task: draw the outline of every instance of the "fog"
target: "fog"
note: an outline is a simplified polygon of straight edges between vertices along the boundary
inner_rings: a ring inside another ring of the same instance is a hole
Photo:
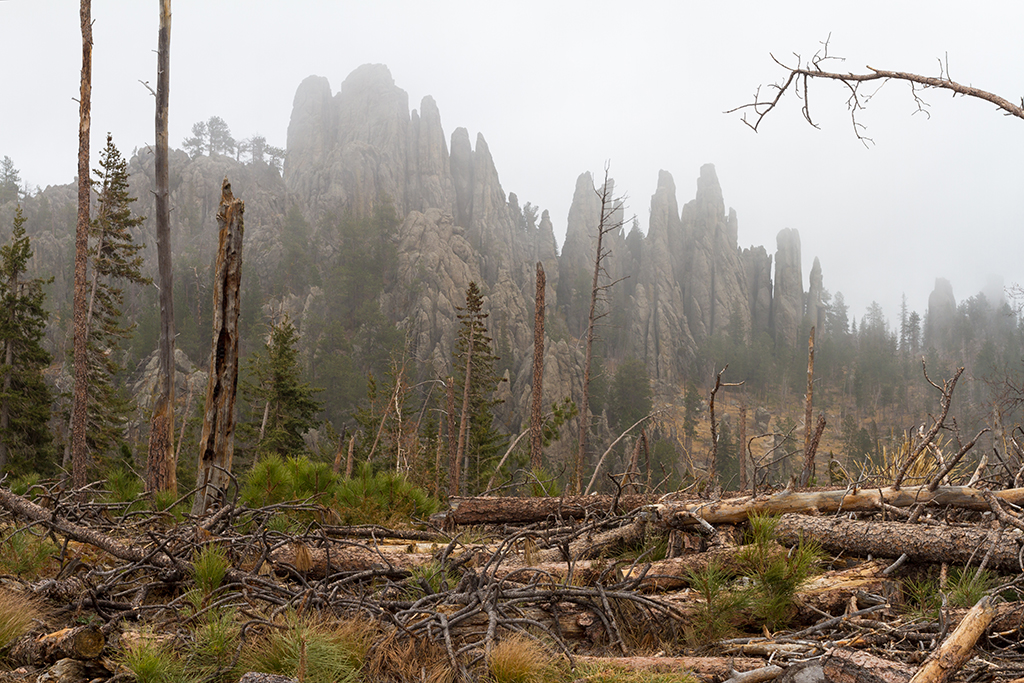
[[[936,276],[950,279],[958,302],[994,282],[1024,283],[1020,244],[1024,226],[1024,121],[1004,116],[988,103],[926,91],[929,115],[918,113],[908,86],[894,82],[879,89],[860,118],[875,144],[864,145],[853,132],[842,85],[820,82],[811,92],[816,130],[801,119],[800,102],[790,95],[755,133],[726,110],[750,101],[755,89],[782,76],[770,55],[792,64],[794,51],[809,58],[830,35],[830,53],[847,58],[833,69],[863,71],[865,66],[939,75],[940,60],[947,61],[953,78],[1019,101],[1024,92],[1023,4],[930,2],[925,13],[891,2],[822,3],[564,2],[295,2],[173,0],[170,124],[172,146],[180,146],[194,122],[220,115],[238,140],[258,133],[283,148],[295,89],[306,75],[326,75],[336,92],[351,70],[366,62],[386,63],[414,109],[428,93],[437,100],[446,134],[461,126],[486,137],[505,191],[550,211],[560,241],[576,178],[583,170],[600,173],[606,162],[644,230],[659,168],[674,174],[680,204],[693,198],[700,165],[715,163],[727,204],[738,212],[740,246],[763,244],[774,253],[776,232],[787,226],[801,231],[805,281],[815,255],[821,259],[826,289],[843,293],[858,319],[873,300],[894,320],[905,293],[910,309],[923,313]],[[10,156],[29,187],[71,182],[76,170],[80,50],[78,3],[67,0],[0,0],[0,156]],[[92,149],[98,151],[108,130],[126,153],[153,140],[153,98],[142,82],[155,83],[157,2],[97,0],[93,3],[94,35]]]

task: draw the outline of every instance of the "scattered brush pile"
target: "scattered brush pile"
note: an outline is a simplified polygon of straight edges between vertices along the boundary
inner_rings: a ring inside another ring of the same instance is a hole
[[[617,498],[456,499],[439,515],[437,503],[396,476],[364,470],[351,480],[338,479],[329,468],[299,460],[266,459],[238,484],[234,498],[198,519],[185,514],[187,501],[148,501],[120,474],[105,487],[75,493],[38,483],[21,495],[0,487],[0,670],[0,681],[257,681],[256,673],[303,681],[481,681],[539,683],[550,681],[734,681],[800,680],[982,681],[1024,678],[1020,641],[1024,606],[1020,592],[1024,490],[983,491],[950,485],[792,492],[724,500],[626,500]]]

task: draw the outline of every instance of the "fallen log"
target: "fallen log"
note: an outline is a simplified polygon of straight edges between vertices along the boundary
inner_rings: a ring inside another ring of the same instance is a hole
[[[982,490],[960,486],[937,487],[933,492],[923,487],[828,490],[824,491],[785,491],[768,496],[744,497],[715,501],[665,502],[648,505],[643,511],[650,521],[672,528],[684,528],[700,524],[699,518],[711,524],[732,524],[744,522],[751,514],[784,514],[789,513],[830,514],[840,512],[869,512],[882,510],[882,503],[903,508],[922,503],[938,506],[949,506],[981,511],[991,510]],[[1016,505],[1024,505],[1024,488],[994,492],[997,498]]]
[[[310,547],[298,541],[276,549],[270,553],[269,559],[272,566],[278,569],[292,568],[310,578],[319,579],[336,572],[351,572],[378,569],[388,571],[407,571],[412,568],[425,565],[434,560],[433,555],[428,553],[411,553],[400,547],[376,546],[353,544],[330,544],[326,547]]]
[[[985,596],[972,608],[956,628],[928,658],[911,679],[911,683],[943,683],[953,674],[959,671],[968,660],[975,645],[987,628],[995,615],[995,611],[991,596]]]
[[[102,652],[106,642],[102,631],[94,626],[84,625],[37,636],[29,636],[17,642],[11,650],[10,660],[18,664],[48,664],[67,658],[78,660],[86,660],[98,658]]]
[[[914,673],[913,667],[904,663],[881,658],[865,651],[836,648],[825,655],[820,663],[823,680],[833,683],[906,683]]]
[[[910,561],[964,565],[972,561],[977,564],[988,551],[994,534],[1003,534],[992,550],[988,566],[992,568],[1013,571],[1021,569],[1018,558],[1022,537],[1020,530],[996,530],[965,527],[921,525],[897,522],[857,521],[833,517],[814,517],[803,515],[787,514],[780,518],[776,531],[778,542],[792,547],[803,539],[815,540],[827,553],[864,557],[868,556],[896,558],[906,553]]]
[[[450,509],[440,515],[444,523],[456,525],[485,524],[519,524],[539,522],[551,519],[580,519],[590,515],[623,514],[659,500],[657,495],[629,495],[617,497],[605,495],[521,498],[488,496],[472,497],[453,496],[449,500]]]
[[[729,657],[619,657],[575,656],[577,668],[605,670],[640,671],[651,674],[662,673],[682,674],[691,672],[698,680],[718,683],[730,679],[735,672],[747,672],[765,669],[765,661],[759,658]]]

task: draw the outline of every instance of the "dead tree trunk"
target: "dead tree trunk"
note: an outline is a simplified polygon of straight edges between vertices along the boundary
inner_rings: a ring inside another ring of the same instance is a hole
[[[753,513],[772,514],[798,513],[831,514],[839,512],[869,512],[881,510],[883,504],[904,508],[919,504],[933,504],[939,506],[951,506],[980,511],[991,510],[983,491],[967,487],[949,486],[930,491],[924,486],[897,490],[893,488],[796,492],[786,491],[770,496],[752,497],[748,496],[711,502],[667,502],[649,506],[646,511],[650,518],[667,527],[682,528],[699,525],[698,517],[712,524],[744,522]],[[1024,505],[1024,489],[1007,489],[993,493],[996,498],[1017,505]]]
[[[590,423],[589,395],[596,321],[607,313],[596,314],[598,298],[615,282],[604,285],[598,284],[603,270],[603,263],[611,253],[603,247],[603,239],[605,235],[621,228],[623,221],[619,217],[623,207],[623,199],[613,197],[613,185],[608,176],[608,169],[606,165],[603,185],[597,193],[600,200],[600,217],[597,229],[597,242],[587,327],[582,395],[579,416],[579,424],[578,447],[574,463],[573,477],[571,482],[572,492],[579,493],[582,489],[583,466],[585,462]]]
[[[171,8],[171,0],[160,0],[160,26],[159,30],[155,128],[155,192],[160,318],[159,373],[151,420],[147,473],[147,492],[176,491],[176,468],[174,444],[174,336],[173,281],[171,258],[168,155],[168,120]]]
[[[213,300],[213,339],[197,476],[197,491],[191,514],[200,515],[223,494],[229,484],[233,453],[233,438],[238,372],[238,324],[240,308],[240,287],[244,225],[244,202],[233,197],[230,183],[225,177],[217,219],[220,227]]]
[[[814,455],[814,448],[812,448],[812,420],[813,404],[812,400],[813,390],[814,350],[815,328],[813,325],[809,332],[807,374],[807,384],[805,398],[804,436],[804,463],[800,481],[800,487],[806,487],[813,476],[815,468]]]
[[[72,412],[73,430],[71,436],[72,486],[78,489],[87,483],[88,456],[86,439],[87,415],[88,349],[88,328],[86,319],[88,240],[90,217],[90,175],[89,162],[91,115],[91,62],[92,38],[91,0],[81,0],[80,13],[82,41],[82,65],[81,72],[78,171],[78,204],[75,245],[73,311],[73,339],[74,385]]]
[[[808,539],[817,541],[825,552],[857,556],[898,557],[905,554],[910,561],[965,565],[972,561],[978,562],[992,545],[989,567],[1007,570],[1019,570],[1018,550],[1021,533],[969,527],[937,526],[897,522],[857,521],[840,518],[787,514],[780,519],[777,529],[778,542],[791,546]],[[993,547],[993,534],[1003,534]]]
[[[449,496],[458,495],[459,489],[459,476],[458,455],[456,435],[454,377],[448,377],[446,381],[447,429],[447,437],[449,461],[449,473],[448,492]]]
[[[531,467],[535,470],[540,469],[542,462],[543,428],[543,402],[542,398],[544,367],[544,335],[545,313],[545,296],[546,276],[542,264],[539,260],[536,265],[535,327],[534,334],[533,379],[531,403]]]
[[[447,513],[447,520],[456,525],[473,524],[531,523],[551,518],[578,519],[590,514],[625,513],[655,501],[658,496],[650,495],[623,495],[618,498],[617,509],[613,509],[616,497],[607,495],[518,498],[489,496],[469,497],[449,497],[450,509]]]
[[[993,619],[996,613],[991,596],[984,596],[967,614],[955,630],[928,658],[913,677],[910,683],[944,683],[953,674],[957,673],[968,660],[975,645]]]
[[[747,457],[746,423],[747,413],[745,397],[741,396],[739,435],[739,466],[740,490],[746,490],[748,484],[747,467],[746,463]]]
[[[898,490],[910,468],[917,459],[930,445],[940,429],[944,426],[944,422],[949,410],[954,389],[959,378],[964,371],[964,367],[959,368],[951,379],[945,381],[943,387],[940,387],[928,378],[926,366],[922,358],[922,365],[925,379],[941,393],[940,403],[941,411],[939,418],[933,421],[933,424],[929,431],[921,436],[919,443],[898,472],[893,483],[893,488]]]

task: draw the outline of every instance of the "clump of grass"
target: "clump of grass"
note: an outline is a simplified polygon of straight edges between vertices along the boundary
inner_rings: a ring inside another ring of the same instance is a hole
[[[410,575],[406,580],[407,589],[406,591],[410,598],[418,597],[425,594],[435,594],[447,590],[453,583],[453,578],[440,562],[433,561],[423,565],[411,567],[409,571]]]
[[[822,554],[819,546],[813,542],[803,541],[786,552],[775,542],[778,516],[766,515],[752,515],[749,520],[748,544],[743,547],[737,558],[742,571],[753,579],[751,590],[751,611],[756,619],[772,630],[783,628],[788,624],[795,610],[795,595],[798,587],[819,570],[822,560]]]
[[[732,590],[731,585],[733,577],[732,573],[719,563],[714,561],[702,570],[688,570],[687,579],[691,588],[700,595],[702,601],[693,619],[685,625],[685,640],[692,646],[713,643],[735,632],[739,622],[743,620],[743,613],[750,603],[750,596],[745,590]]]
[[[195,553],[193,557],[193,577],[196,588],[204,600],[219,588],[230,566],[226,553],[223,548],[215,544],[207,544]]]
[[[26,496],[32,488],[40,482],[41,478],[40,474],[33,472],[21,475],[14,479],[10,483],[10,488],[12,492],[20,496]]]
[[[997,585],[999,580],[997,575],[987,570],[978,571],[977,568],[963,567],[952,567],[949,572],[949,604],[954,607],[969,608],[974,606],[986,593]]]
[[[126,466],[119,465],[108,468],[105,473],[106,491],[102,498],[105,503],[129,503],[125,510],[125,512],[145,508],[145,501],[141,498],[144,491],[144,483],[138,475]]]
[[[374,472],[368,463],[362,463],[355,477],[339,481],[333,492],[332,506],[340,515],[342,524],[354,525],[375,523],[389,525],[406,522],[412,517],[425,518],[440,510],[440,503],[425,492],[408,481],[404,476],[390,471]]]
[[[192,639],[186,650],[185,665],[200,681],[237,681],[243,671],[239,670],[235,657],[238,647],[241,629],[233,610],[214,610],[206,614],[202,622],[194,630]]]
[[[359,680],[359,672],[364,663],[374,634],[371,626],[360,620],[350,620],[334,623],[313,619],[303,619],[293,616],[283,624],[282,630],[273,630],[258,638],[243,649],[240,662],[248,670],[297,677],[305,683],[354,683]]]
[[[16,575],[23,578],[34,579],[53,557],[58,552],[58,548],[45,536],[38,536],[28,529],[21,529],[4,538],[0,537],[0,572]]]
[[[513,634],[504,638],[495,645],[485,659],[491,680],[495,683],[545,683],[549,681],[564,680],[554,657],[539,642],[521,634]]]
[[[19,592],[4,589],[0,589],[0,652],[5,650],[22,636],[29,632],[34,621],[41,618],[42,614],[34,601]]]
[[[903,593],[908,614],[918,617],[936,617],[941,606],[940,586],[936,577],[927,573],[920,573],[915,576],[905,577],[902,581]]]
[[[119,661],[134,674],[137,683],[175,683],[186,680],[184,669],[180,660],[170,648],[162,644],[146,639],[135,642],[120,653]]]
[[[581,680],[587,683],[698,683],[698,679],[688,673],[658,673],[647,671],[637,671],[617,667],[612,664],[581,664],[576,671],[576,680]]]

